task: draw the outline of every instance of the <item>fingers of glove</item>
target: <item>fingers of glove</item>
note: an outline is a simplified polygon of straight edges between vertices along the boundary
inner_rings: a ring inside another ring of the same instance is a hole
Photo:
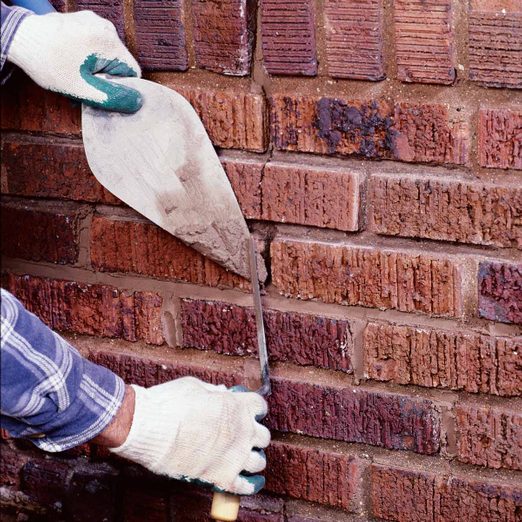
[[[266,456],[264,450],[255,450],[250,452],[249,456],[246,463],[244,467],[244,471],[248,473],[258,473],[262,471],[266,468]]]
[[[250,495],[258,493],[265,485],[265,478],[260,475],[244,476],[246,475],[238,475],[234,481],[229,491],[236,494],[243,495]]]
[[[254,392],[250,392],[245,395],[245,399],[248,401],[250,410],[254,415],[257,421],[263,419],[266,415],[268,410],[268,406],[266,400],[262,396]]]
[[[256,422],[254,428],[255,430],[253,438],[253,447],[260,448],[266,448],[270,444],[271,436],[270,431],[266,427]]]

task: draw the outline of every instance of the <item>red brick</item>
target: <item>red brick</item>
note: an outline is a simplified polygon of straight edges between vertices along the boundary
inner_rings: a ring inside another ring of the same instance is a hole
[[[20,482],[20,472],[28,460],[28,456],[18,450],[14,449],[7,444],[4,443],[0,445],[0,486],[15,486],[18,490]]]
[[[272,395],[268,398],[269,408],[267,424],[271,429],[348,442],[355,442],[392,449],[407,450],[430,455],[438,452],[440,445],[440,415],[438,406],[431,400],[408,395],[350,386],[343,382],[324,382],[310,378],[311,373],[298,370],[294,376],[281,372],[272,372]]]
[[[359,507],[359,499],[362,482],[362,474],[365,466],[364,461],[356,456],[339,451],[313,447],[314,446],[276,440],[267,449],[267,459],[268,465],[266,473],[267,482],[266,487],[267,491],[286,496],[341,508],[350,511],[357,511]]]
[[[46,261],[61,264],[67,264],[76,263],[79,254],[78,235],[80,212],[77,208],[62,207],[55,205],[37,206],[31,203],[18,203],[12,202],[1,205],[1,223],[2,253],[9,257],[26,259],[34,261]]]
[[[314,76],[317,72],[317,64],[315,34],[315,18],[313,2],[309,0],[261,0],[261,34],[264,66],[268,73],[278,75],[297,75]]]
[[[115,26],[121,39],[125,41],[125,35],[123,5],[123,0],[77,0],[76,4],[78,10],[91,10],[100,16],[112,22]]]
[[[70,100],[63,96],[43,89],[36,85],[28,78],[19,74],[15,74],[2,88],[2,98],[0,123],[3,130],[18,130],[38,132],[50,132],[58,134],[71,134],[76,135],[80,134],[80,107],[72,104]]]
[[[256,152],[263,152],[266,148],[265,122],[266,118],[264,97],[259,94],[255,94],[239,88],[231,89],[205,88],[180,84],[170,83],[166,85],[178,91],[192,104],[199,115],[214,145],[223,148],[241,149]]]
[[[318,299],[326,303],[374,307],[382,309],[394,309],[406,312],[420,312],[435,315],[457,317],[462,314],[460,271],[457,261],[447,257],[426,252],[418,253],[411,251],[381,250],[374,248],[331,243],[276,239],[271,246],[272,272],[274,286],[284,295],[306,299]]]
[[[261,219],[261,182],[264,165],[264,161],[253,159],[241,159],[226,156],[220,158],[244,215],[248,219]]]
[[[433,388],[444,388],[475,393],[487,393],[504,396],[515,396],[522,395],[522,367],[519,363],[522,350],[522,337],[507,338],[482,335],[471,332],[381,323],[369,323],[364,333],[365,373],[371,379],[399,384],[411,384]]]
[[[197,66],[215,72],[239,76],[247,75],[250,69],[252,54],[252,47],[255,31],[255,4],[249,0],[225,0],[218,2],[211,0],[192,0],[192,9],[194,20],[194,43]]]
[[[383,10],[382,3],[378,0],[351,0],[347,2],[343,0],[326,0],[324,9],[326,36],[326,55],[328,74],[333,77],[366,80],[382,80],[385,76],[383,58]]]
[[[496,87],[522,88],[522,6],[518,0],[500,0],[493,2],[486,0],[472,0],[468,14],[469,34],[469,43],[468,47],[469,59],[469,78],[487,86]]]
[[[276,148],[282,150],[319,153],[324,154],[356,155],[371,159],[396,159],[408,162],[422,162],[464,164],[468,162],[469,132],[467,123],[459,117],[455,120],[450,116],[447,105],[437,104],[413,104],[399,103],[392,107],[383,100],[358,101],[301,95],[293,96],[274,94],[271,98],[271,133]]]
[[[372,175],[369,186],[370,218],[370,228],[377,233],[396,236],[415,237],[503,247],[522,247],[522,228],[516,224],[522,220],[522,189],[519,184],[500,183],[487,183],[459,179],[454,176],[450,178],[407,175],[384,175]]]
[[[228,271],[206,257],[187,246],[173,236],[154,225],[147,222],[108,218],[101,216],[94,216],[91,227],[90,252],[92,265],[97,270],[108,272],[120,272],[136,274],[217,287],[230,287],[249,288],[249,282]]]
[[[516,522],[522,505],[522,489],[514,483],[502,483],[497,480],[489,480],[474,476],[456,476],[452,474],[445,474],[425,470],[409,469],[405,467],[374,464],[371,471],[371,495],[372,513],[375,517],[400,522],[433,522],[466,521],[489,522],[495,520],[506,522]]]
[[[313,167],[305,165],[295,165],[278,162],[270,162],[265,167],[262,180],[262,219],[273,221],[292,223],[349,231],[356,231],[359,227],[358,216],[359,212],[361,179],[358,174],[341,168]]]
[[[512,110],[507,108],[489,109],[482,108],[479,113],[479,129],[478,137],[479,159],[480,165],[484,167],[508,169],[522,169],[522,110]]]
[[[505,468],[513,470],[522,470],[522,414],[520,410],[516,411],[507,408],[489,406],[482,404],[459,404],[455,410],[457,441],[457,457],[461,462],[493,468]]]
[[[480,263],[478,276],[479,296],[479,316],[492,320],[509,323],[522,324],[522,264],[511,264],[499,262],[489,261]]]
[[[264,309],[265,330],[269,355],[272,361],[287,361],[302,365],[308,365],[346,371],[352,371],[353,340],[350,324],[346,321],[311,315]],[[199,301],[184,299],[181,304],[180,318],[183,334],[182,346],[214,351],[229,355],[242,355],[257,353],[257,342],[254,313],[252,309],[221,302]]]
[[[51,328],[56,330],[115,338],[122,338],[130,341],[143,340],[150,344],[162,345],[164,341],[160,323],[162,299],[156,294],[149,292],[133,292],[121,291],[114,287],[106,285],[93,285],[69,281],[49,279],[29,276],[17,276],[9,274],[5,287],[10,291],[31,311]]]
[[[111,204],[118,204],[119,200],[111,194],[98,182],[89,169],[82,144],[76,141],[57,138],[45,138],[7,135],[2,138],[2,165],[6,181],[5,192],[13,195],[43,198],[55,198],[94,202],[101,202]]]
[[[423,0],[397,0],[394,5],[395,36],[397,71],[398,78],[402,81],[423,83],[452,84],[455,79],[453,20],[453,13],[452,0],[434,0],[428,3]]]
[[[188,67],[188,60],[186,46],[185,32],[183,20],[183,8],[181,0],[135,0],[134,5],[134,18],[138,60],[143,68],[149,70],[170,70],[185,71]]]

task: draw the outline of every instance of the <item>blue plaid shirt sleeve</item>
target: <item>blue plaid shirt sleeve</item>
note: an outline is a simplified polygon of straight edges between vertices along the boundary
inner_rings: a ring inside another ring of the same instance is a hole
[[[14,437],[30,438],[39,448],[50,452],[62,451],[91,440],[107,427],[117,412],[123,400],[125,389],[123,381],[112,372],[83,358],[76,349],[51,330],[34,315],[26,310],[13,295],[2,289],[1,294],[0,406],[0,425]]]
[[[7,6],[2,1],[0,8],[0,72],[4,67],[10,47],[14,36],[21,22],[27,15],[31,14],[31,12],[23,8],[12,6]],[[1,83],[6,79],[4,73]]]

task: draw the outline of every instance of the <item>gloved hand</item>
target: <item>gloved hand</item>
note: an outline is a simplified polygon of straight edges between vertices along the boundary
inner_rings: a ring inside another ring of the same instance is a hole
[[[115,76],[141,76],[140,67],[121,41],[113,24],[90,11],[81,11],[67,14],[56,13],[26,16],[19,25],[9,49],[7,59],[20,67],[37,83],[44,88],[60,93],[86,104],[108,110],[129,113],[135,112],[142,106],[142,100],[139,92],[126,86],[117,84],[95,75],[100,72]]]
[[[110,449],[116,454],[138,463],[156,473],[183,480],[197,480],[214,485],[218,489],[241,495],[257,493],[264,485],[264,478],[260,475],[247,475],[261,472],[266,466],[265,452],[254,450],[264,448],[270,443],[270,431],[256,421],[267,413],[266,401],[259,395],[252,392],[236,393],[221,386],[215,386],[191,377],[185,377],[146,389],[133,385],[135,393],[135,409],[131,428],[126,440],[120,447]]]

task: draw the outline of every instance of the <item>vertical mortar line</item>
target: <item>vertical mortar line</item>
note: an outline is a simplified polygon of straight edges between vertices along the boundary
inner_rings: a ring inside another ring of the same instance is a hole
[[[90,270],[92,269],[90,259],[90,234],[92,221],[95,209],[95,206],[82,205],[80,208],[80,212],[78,226],[78,249],[79,247],[78,259],[76,265],[83,268]]]
[[[315,0],[314,5],[314,23],[316,54],[318,64],[317,71],[317,77],[328,77],[326,58],[326,52],[325,48],[326,42],[326,34],[324,10],[325,0]]]
[[[366,318],[363,320],[351,320],[347,317],[349,319],[350,329],[353,345],[352,362],[354,381],[357,386],[362,381],[366,380],[365,369],[365,359],[366,361],[364,346],[364,334],[367,324]]]
[[[137,58],[137,50],[136,29],[134,19],[134,0],[123,0],[123,10],[124,26],[126,39],[126,43],[131,53]]]
[[[194,16],[192,8],[192,0],[180,0],[182,4],[182,21],[184,28],[186,42],[187,56],[188,69],[196,69],[196,58],[194,40]]]
[[[441,427],[440,439],[441,446],[440,450],[441,456],[450,459],[454,458],[457,454],[456,437],[455,408],[458,399],[456,396],[450,403],[449,405],[441,405]]]
[[[383,43],[383,56],[385,77],[393,81],[397,81],[397,68],[396,49],[395,26],[394,11],[393,0],[384,0],[383,5]]]
[[[465,322],[476,321],[478,318],[478,279],[479,259],[475,256],[463,259],[461,271],[461,279],[463,315],[462,320]]]
[[[174,348],[181,347],[183,338],[182,334],[181,319],[181,299],[177,286],[171,285],[172,290],[161,292],[163,300],[161,310],[161,322],[163,335],[168,346]]]

